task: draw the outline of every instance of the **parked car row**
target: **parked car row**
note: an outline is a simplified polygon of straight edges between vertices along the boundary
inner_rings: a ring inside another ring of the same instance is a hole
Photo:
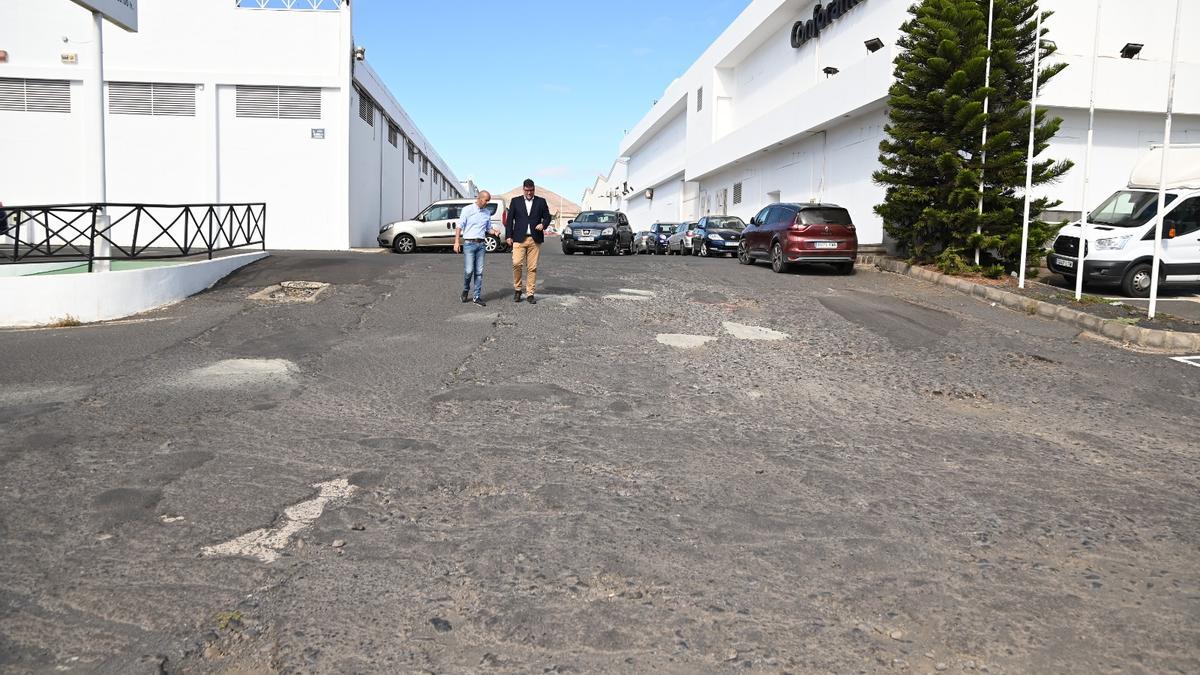
[[[848,211],[836,204],[776,203],[764,208],[747,223],[737,216],[707,215],[694,222],[656,223],[647,231],[635,233],[625,212],[607,210],[583,211],[563,228],[560,238],[563,253],[569,255],[576,253],[694,255],[700,257],[737,257],[742,264],[750,265],[759,260],[767,260],[775,272],[783,272],[795,263],[830,263],[842,273],[851,273],[857,254],[856,230]],[[473,201],[461,199],[436,201],[412,219],[389,224],[380,230],[378,243],[399,253],[409,253],[419,248],[451,246],[462,210]],[[507,210],[501,200],[493,199],[488,205],[495,226],[500,227],[507,224]],[[489,252],[506,250],[507,246],[502,239],[489,235],[485,246]]]
[[[828,263],[844,274],[852,273],[858,247],[856,230],[848,210],[835,204],[789,203],[777,203],[766,206],[747,223],[737,216],[708,215],[695,222],[656,223],[647,231],[636,233],[634,253],[677,255],[694,255],[699,257],[736,256],[741,263],[749,265],[765,259],[776,272],[784,272],[796,263]]]

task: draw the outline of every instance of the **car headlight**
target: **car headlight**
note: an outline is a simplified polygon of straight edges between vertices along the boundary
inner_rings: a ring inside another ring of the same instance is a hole
[[[392,224],[388,224],[382,225],[379,230],[380,234],[386,231],[392,227]]]
[[[1132,235],[1125,235],[1123,236],[1099,239],[1094,242],[1098,251],[1114,251],[1123,249],[1132,238]]]
[[[609,228],[605,228],[602,232],[602,235],[612,235],[615,231],[616,230],[612,227],[607,227]]]
[[[713,240],[722,240],[722,237],[717,234],[713,233],[707,235],[707,238]]]
[[[569,236],[573,234],[572,228],[568,226],[564,228],[563,233],[564,235]]]

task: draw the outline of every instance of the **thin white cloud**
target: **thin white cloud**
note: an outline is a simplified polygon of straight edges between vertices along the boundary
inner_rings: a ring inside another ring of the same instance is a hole
[[[545,178],[559,178],[567,176],[571,174],[571,170],[567,167],[563,166],[554,166],[550,167],[545,167],[538,169],[535,173],[538,177]]]

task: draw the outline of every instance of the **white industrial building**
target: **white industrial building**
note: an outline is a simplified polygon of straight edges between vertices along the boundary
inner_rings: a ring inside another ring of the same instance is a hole
[[[353,40],[351,3],[343,0],[233,0],[193,2],[141,0],[137,34],[105,24],[104,47],[107,201],[165,204],[266,202],[269,248],[337,250],[374,244],[380,224],[412,216],[435,199],[461,196],[460,182],[368,64]],[[98,134],[92,132],[98,112],[88,103],[97,86],[92,14],[69,0],[3,0],[0,4],[0,200],[7,205],[98,202]]]
[[[882,224],[871,208],[882,201],[885,190],[872,182],[886,118],[886,104],[901,27],[914,0],[868,0],[825,2],[839,14],[816,36],[793,47],[793,26],[812,20],[819,5],[811,0],[754,0],[686,72],[668,86],[663,96],[623,139],[616,164],[584,196],[585,209],[618,200],[637,229],[652,223],[693,219],[707,213],[727,213],[748,219],[768,202],[824,200],[848,207],[857,224],[861,244],[884,243]],[[1087,206],[1093,208],[1114,189],[1124,185],[1135,160],[1153,143],[1162,141],[1176,0],[1143,0],[1136,3],[1106,3],[1100,20],[1094,146]],[[1076,166],[1063,181],[1043,191],[1063,201],[1062,216],[1083,207],[1083,174],[1097,0],[1042,0],[1042,8],[1056,13],[1046,24],[1059,52],[1053,57],[1070,65],[1044,88],[1040,104],[1065,122],[1044,156],[1075,160]],[[1200,142],[1200,45],[1185,28],[1177,77],[1173,142]],[[1200,2],[1184,0],[1183,27],[1200,27]],[[1141,53],[1130,60],[1119,56],[1126,43],[1142,44]]]

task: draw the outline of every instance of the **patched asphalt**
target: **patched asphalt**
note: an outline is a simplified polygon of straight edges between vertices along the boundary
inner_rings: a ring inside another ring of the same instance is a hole
[[[461,259],[451,254],[282,253],[246,268],[208,292],[127,323],[0,333],[0,672],[709,672],[983,671],[996,672],[1200,671],[1199,367],[1080,336],[1073,329],[904,277],[863,270],[848,278],[817,267],[783,275],[723,258],[563,256],[549,245],[542,256],[539,305],[513,304],[507,256],[488,256],[485,309],[460,303]],[[331,283],[314,303],[264,303],[248,296],[288,279]]]

